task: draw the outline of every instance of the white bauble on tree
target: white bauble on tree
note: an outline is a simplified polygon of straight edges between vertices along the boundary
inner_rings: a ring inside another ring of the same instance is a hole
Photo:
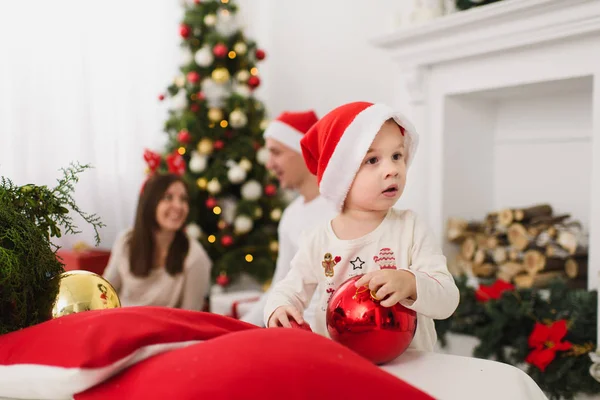
[[[241,215],[236,218],[235,217],[234,225],[234,229],[237,234],[244,234],[248,232],[252,229],[253,225],[253,223],[252,219],[245,215]]]
[[[219,203],[221,207],[222,211],[221,218],[228,224],[232,224],[236,213],[237,203],[235,197],[227,197],[222,199],[221,199]]]
[[[207,67],[209,66],[213,63],[214,59],[211,49],[207,46],[206,45],[204,46],[195,52],[194,59],[196,63],[196,64],[202,67]]]
[[[204,18],[204,24],[209,27],[211,27],[215,25],[217,21],[217,17],[213,14],[207,14]]]
[[[208,182],[207,187],[207,191],[212,194],[216,194],[220,192],[221,190],[221,185],[217,179],[215,178],[212,179],[212,180]]]
[[[254,201],[260,198],[262,194],[262,186],[257,180],[252,180],[245,183],[241,188],[241,194],[243,198],[250,201]]]
[[[230,113],[229,117],[229,121],[230,125],[234,128],[241,128],[247,125],[248,120],[246,115],[243,111],[239,109],[235,109]]]
[[[185,90],[180,90],[176,95],[171,98],[171,102],[173,109],[178,110],[182,110],[186,108],[188,104],[187,95]]]
[[[193,151],[190,159],[189,166],[190,171],[197,173],[203,172],[206,168],[207,164],[207,158],[206,156],[195,151]]]
[[[236,33],[239,29],[236,17],[230,11],[225,9],[220,9],[217,14],[215,29],[221,36],[225,37],[229,37]]]
[[[233,48],[236,53],[240,55],[244,55],[247,51],[247,45],[243,42],[238,42],[236,43],[235,43]]]
[[[237,72],[235,76],[237,80],[241,83],[246,83],[250,77],[251,76],[249,71],[247,70],[241,70]]]
[[[247,99],[251,96],[252,92],[249,86],[245,84],[235,83],[233,86],[233,92],[242,97]]]
[[[267,148],[266,147],[262,147],[257,151],[256,156],[257,162],[262,165],[266,165],[269,159],[269,153]]]
[[[185,65],[187,65],[191,63],[194,59],[193,55],[189,48],[188,47],[184,47],[181,54],[182,62]]]
[[[238,184],[242,182],[246,179],[246,171],[238,165],[232,166],[229,170],[227,175],[230,182],[234,184]]]
[[[195,223],[191,222],[193,223],[190,223],[186,226],[185,231],[188,235],[189,236],[195,239],[199,239],[202,234],[202,230],[201,230],[200,226]]]
[[[228,97],[230,93],[230,86],[227,84],[219,84],[210,78],[205,78],[201,83],[202,92],[204,94],[208,104],[208,107],[215,108],[219,108],[223,107],[224,103],[224,99]]]

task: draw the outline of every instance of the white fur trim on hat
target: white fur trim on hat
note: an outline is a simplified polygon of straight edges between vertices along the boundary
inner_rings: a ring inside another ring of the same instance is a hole
[[[304,134],[291,126],[287,124],[277,120],[273,120],[269,125],[265,131],[263,135],[264,138],[271,138],[276,140],[280,142],[289,147],[298,153],[302,154],[300,142]]]
[[[364,158],[381,127],[388,119],[393,118],[397,124],[403,128],[405,133],[406,163],[408,169],[414,157],[418,144],[418,136],[412,123],[402,114],[383,104],[374,104],[359,113],[346,129],[339,140],[323,174],[319,187],[322,196],[334,202],[337,210],[341,211],[347,195]]]

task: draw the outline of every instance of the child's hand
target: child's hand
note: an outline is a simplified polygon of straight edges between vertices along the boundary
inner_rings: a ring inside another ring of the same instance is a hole
[[[413,274],[405,270],[399,270],[386,269],[368,272],[355,283],[355,287],[368,286],[378,299],[383,299],[389,295],[387,299],[383,300],[380,304],[385,307],[390,307],[399,302],[408,298],[415,300],[417,296],[416,289],[416,281]]]
[[[269,328],[274,327],[279,327],[292,328],[289,318],[290,315],[298,324],[303,325],[304,321],[300,312],[295,308],[291,306],[280,306],[272,313],[270,317],[267,325]]]

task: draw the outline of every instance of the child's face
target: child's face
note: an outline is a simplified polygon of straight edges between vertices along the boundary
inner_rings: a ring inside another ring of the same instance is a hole
[[[406,169],[404,139],[399,126],[394,122],[388,121],[380,129],[363,161],[361,166],[352,184],[343,208],[365,211],[385,211],[392,207],[403,193],[406,179]]]

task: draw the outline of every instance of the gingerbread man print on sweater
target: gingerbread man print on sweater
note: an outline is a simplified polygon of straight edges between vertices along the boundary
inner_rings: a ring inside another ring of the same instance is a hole
[[[334,259],[332,255],[332,254],[328,252],[324,256],[324,260],[322,261],[322,265],[324,269],[325,276],[329,277],[333,277],[334,275],[334,269],[335,265],[341,261],[341,257],[337,255]]]
[[[373,259],[380,269],[397,269],[396,264],[396,260],[393,251],[389,248],[382,248],[379,252],[379,254],[373,257]]]

